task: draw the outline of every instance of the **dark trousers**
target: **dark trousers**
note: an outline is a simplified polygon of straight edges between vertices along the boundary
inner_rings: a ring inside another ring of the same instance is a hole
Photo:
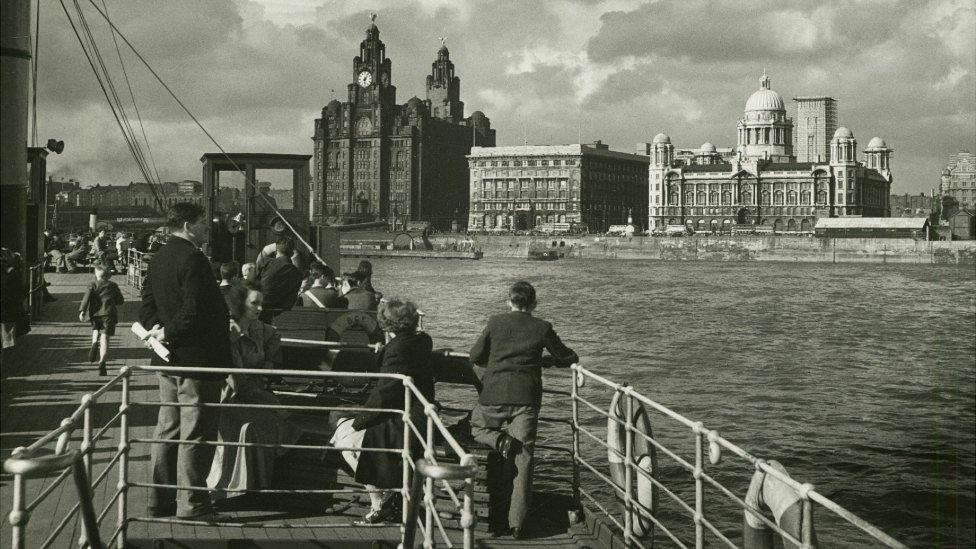
[[[206,479],[211,467],[215,450],[213,446],[164,443],[156,443],[151,445],[152,483],[159,484],[206,487]],[[154,439],[190,441],[216,441],[219,414],[219,409],[211,408],[160,406]],[[202,380],[171,376],[157,373],[161,403],[197,404],[202,403],[218,403],[224,380]],[[155,509],[164,509],[176,503],[177,516],[191,516],[206,512],[210,507],[209,491],[203,490],[177,490],[165,488],[152,488],[148,507]]]
[[[86,260],[88,255],[88,250],[77,250],[69,253],[64,257],[66,264],[67,268],[72,271],[77,269],[77,264]]]
[[[499,437],[503,431],[523,443],[522,451],[515,456],[514,463],[516,471],[512,484],[512,493],[508,513],[508,523],[510,527],[522,527],[529,508],[532,485],[532,472],[534,464],[533,456],[537,430],[539,408],[530,406],[498,405],[487,405],[477,404],[472,411],[471,422],[471,431],[475,440],[495,449]]]

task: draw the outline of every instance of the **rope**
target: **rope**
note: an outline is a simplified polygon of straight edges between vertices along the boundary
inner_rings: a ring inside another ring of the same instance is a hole
[[[161,209],[164,209],[162,203],[151,182],[151,180],[142,163],[139,162],[139,157],[133,145],[125,131],[125,128],[120,118],[115,106],[112,102],[101,75],[98,71],[81,35],[63,0],[58,0],[61,6],[75,35],[79,42],[99,85],[122,132],[131,153],[139,166],[140,170],[146,178],[150,182],[149,186],[154,198]]]
[[[113,81],[89,26],[78,0],[74,0],[75,8],[96,59],[113,98],[124,125],[123,132],[134,150],[141,170],[146,178],[149,185],[154,185],[149,173],[149,167],[144,155],[140,144],[136,138],[128,117],[117,92]],[[159,187],[163,198],[167,198],[162,183],[157,179],[156,183]],[[161,211],[164,209],[160,200]]]
[[[145,130],[140,111],[137,104],[125,66],[115,31],[113,26],[112,31],[113,44],[114,43],[119,61],[134,109],[135,110],[141,131],[152,166],[157,181],[160,185],[160,190],[164,199],[167,198],[165,188],[159,175],[158,171]],[[108,10],[106,1],[102,0],[103,8],[107,14]]]
[[[237,171],[245,176],[245,185],[250,184],[257,197],[264,201],[266,206],[275,213],[295,236],[320,263],[326,263],[306,240],[282,214],[276,205],[259,192],[254,182],[248,180],[246,171],[237,164],[214,137],[159,75],[122,32],[118,29],[105,12],[100,9],[93,0],[88,0],[94,8],[98,12],[112,29],[116,33],[176,102],[218,149]]]

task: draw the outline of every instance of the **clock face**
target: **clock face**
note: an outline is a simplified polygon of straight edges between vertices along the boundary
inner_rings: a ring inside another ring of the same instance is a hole
[[[357,81],[359,85],[365,88],[370,86],[373,80],[372,75],[369,71],[363,71],[359,73]]]

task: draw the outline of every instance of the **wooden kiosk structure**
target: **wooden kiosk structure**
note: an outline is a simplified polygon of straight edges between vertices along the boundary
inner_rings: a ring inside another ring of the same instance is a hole
[[[279,217],[283,217],[305,241],[314,240],[310,224],[310,175],[309,162],[311,155],[299,154],[248,153],[206,153],[200,158],[203,165],[202,179],[206,213],[210,222],[211,260],[220,262],[236,260],[242,263],[254,259],[264,245],[274,241],[278,233],[289,230]],[[268,197],[259,196],[255,172],[260,169],[292,170],[292,199],[291,208],[278,208],[279,216],[269,204]],[[233,206],[234,211],[221,211],[220,194],[220,172],[244,172],[245,184],[241,194],[241,202]]]

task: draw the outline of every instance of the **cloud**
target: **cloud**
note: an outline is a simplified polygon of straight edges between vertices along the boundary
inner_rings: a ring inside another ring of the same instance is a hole
[[[862,144],[878,134],[897,150],[894,166],[896,191],[921,191],[932,187],[949,152],[976,146],[976,12],[970,0],[862,0],[856,1],[756,0],[745,3],[731,0],[542,0],[534,2],[511,0],[375,0],[368,3],[338,0],[107,1],[112,18],[163,78],[228,150],[311,153],[312,121],[333,96],[344,101],[353,76],[352,65],[373,12],[392,64],[398,102],[425,95],[425,80],[439,46],[438,37],[446,36],[468,113],[481,109],[491,120],[500,144],[565,143],[599,139],[624,152],[664,130],[681,146],[694,147],[707,140],[724,147],[734,145],[736,122],[764,67],[786,102],[797,95],[828,94],[838,99],[840,123],[851,127]],[[49,158],[50,171],[92,183],[121,183],[141,179],[63,13],[42,3],[39,69],[39,138],[57,137],[68,142],[66,154]],[[169,179],[200,178],[199,156],[216,149],[129,52],[122,50],[125,64],[160,171]],[[103,56],[127,105],[128,95],[110,33],[90,5],[83,3]]]

